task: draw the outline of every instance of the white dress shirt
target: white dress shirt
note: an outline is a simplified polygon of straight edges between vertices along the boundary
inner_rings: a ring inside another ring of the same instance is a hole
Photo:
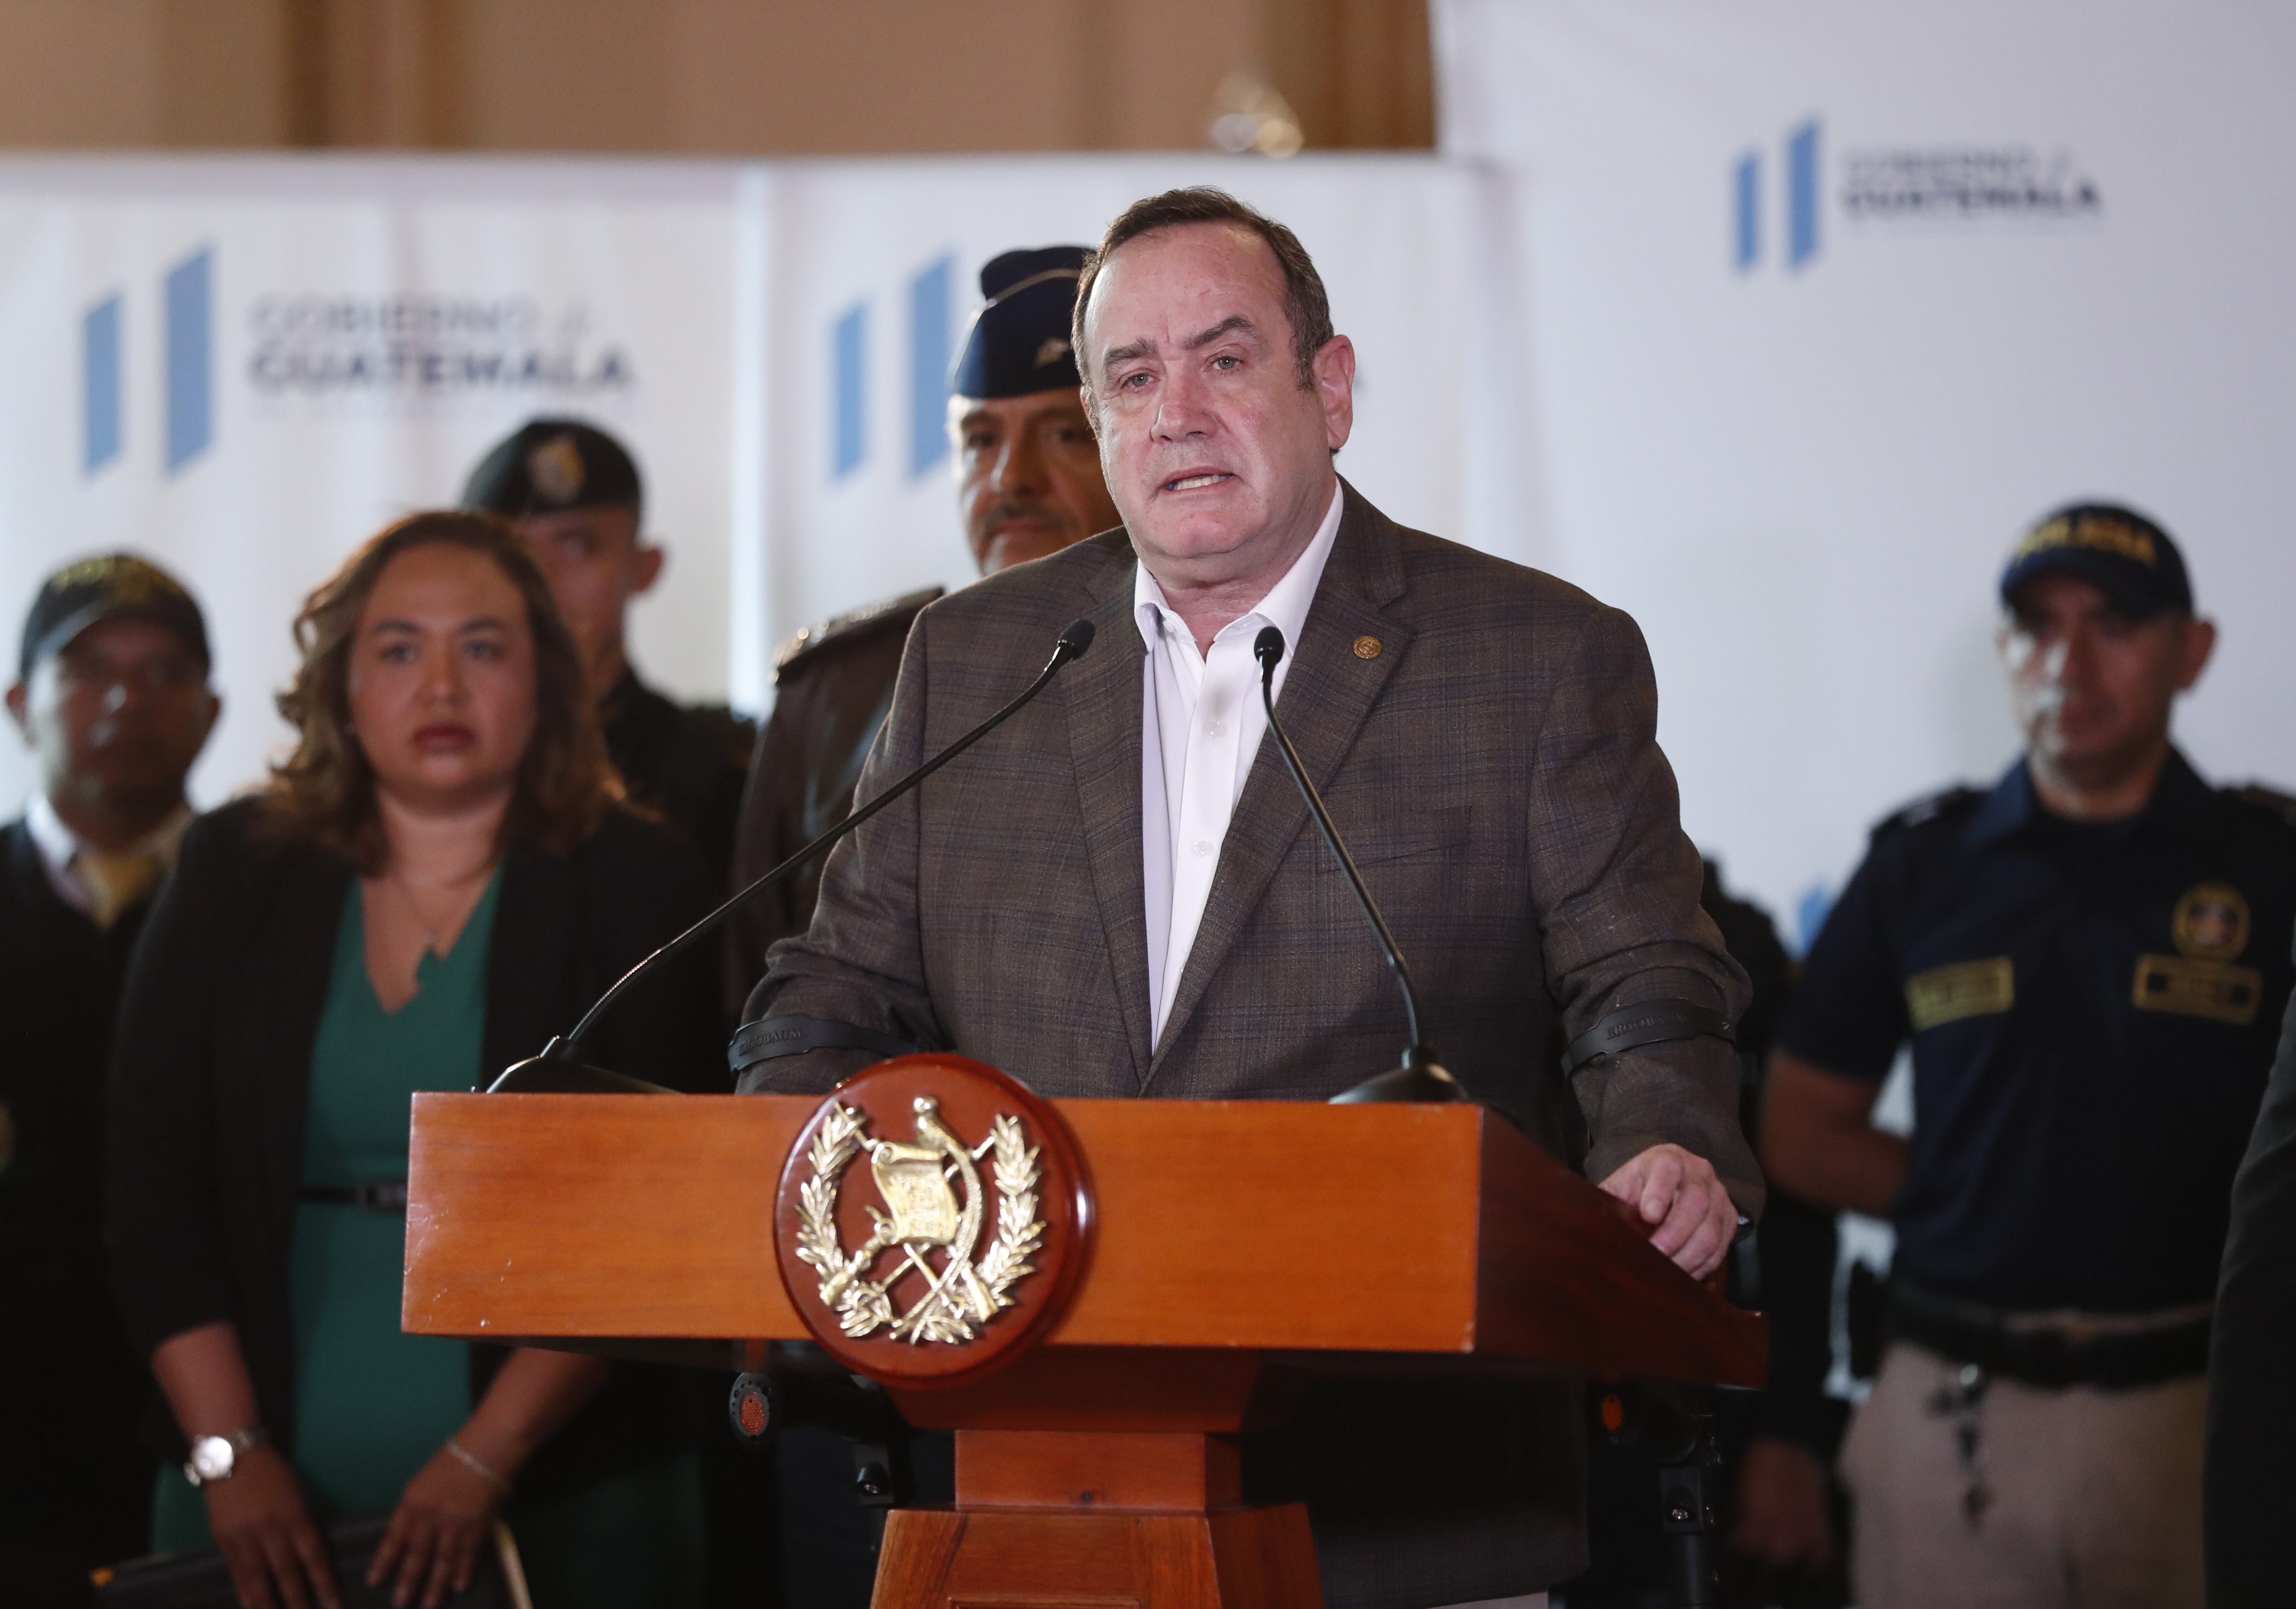
[[[1160,1037],[1201,921],[1226,832],[1267,727],[1252,643],[1261,630],[1272,624],[1283,633],[1287,649],[1275,673],[1274,693],[1279,698],[1339,527],[1343,495],[1335,482],[1330,507],[1309,544],[1253,610],[1220,629],[1207,657],[1144,565],[1136,568],[1134,611],[1148,651],[1144,666],[1142,777],[1144,902],[1152,1017],[1152,1049]]]

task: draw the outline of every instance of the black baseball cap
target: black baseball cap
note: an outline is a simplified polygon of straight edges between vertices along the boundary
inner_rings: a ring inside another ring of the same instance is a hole
[[[988,400],[1080,386],[1080,379],[1071,345],[1071,317],[1087,249],[1075,244],[1004,252],[980,270],[979,282],[985,304],[975,317],[950,379],[954,395]]]
[[[586,422],[567,418],[540,418],[531,421],[494,447],[473,471],[463,493],[463,507],[514,519],[592,507],[643,508],[642,486],[637,468],[628,451],[612,437]]]
[[[195,600],[176,578],[152,562],[131,552],[115,552],[75,560],[48,576],[37,592],[26,621],[20,646],[19,680],[28,679],[36,666],[99,621],[122,616],[136,616],[152,619],[173,630],[211,668],[212,659],[203,616]]]
[[[2159,523],[2123,505],[2080,502],[2056,510],[2034,525],[2014,547],[2000,580],[1999,593],[2005,604],[2013,605],[2015,593],[2030,577],[2046,573],[2069,573],[2097,585],[2124,615],[2142,619],[2170,608],[2190,613],[2194,603],[2187,570],[2180,550]]]

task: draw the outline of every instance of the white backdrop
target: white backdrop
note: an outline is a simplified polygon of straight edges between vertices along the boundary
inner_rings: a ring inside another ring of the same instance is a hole
[[[203,803],[254,777],[281,732],[268,704],[288,666],[292,608],[351,544],[400,511],[450,499],[483,446],[534,411],[578,412],[627,437],[642,459],[670,570],[635,617],[636,657],[674,691],[763,706],[772,646],[800,624],[964,572],[931,377],[964,333],[980,261],[1005,247],[1088,240],[1126,200],[1179,181],[1223,182],[1298,226],[1363,353],[1358,431],[1341,468],[1394,516],[1553,569],[1636,612],[1651,640],[1689,828],[1792,927],[1855,862],[1866,826],[1900,800],[2004,764],[2014,747],[1990,656],[1991,583],[2005,546],[2032,515],[2070,495],[2121,496],[2152,510],[2183,539],[2225,645],[2183,728],[2194,758],[2215,775],[2296,780],[2296,730],[2280,715],[2296,646],[2276,616],[2296,592],[2284,437],[2296,398],[2296,306],[2281,284],[2296,227],[2295,17],[2231,0],[1839,4],[1838,0],[1441,0],[1445,155],[1239,159],[1199,155],[740,163],[412,159],[0,159],[0,641],[8,643],[38,575],[75,553],[132,544],[182,569],[214,614],[227,718],[194,781]],[[0,814],[20,800],[30,770],[18,745],[0,741]],[[205,331],[205,426],[181,396]],[[99,371],[118,377],[117,449],[104,433]]]
[[[1518,483],[1496,348],[1476,339],[1496,212],[1486,175],[1430,157],[1309,158],[1286,162],[1179,156],[766,163],[397,159],[0,159],[0,639],[8,651],[38,577],[70,556],[128,545],[176,568],[209,608],[226,716],[193,780],[203,804],[254,779],[284,733],[269,702],[292,666],[287,625],[300,599],[356,543],[402,512],[451,502],[485,446],[537,411],[589,416],[630,442],[648,482],[648,529],[671,550],[665,582],[634,613],[634,657],[678,694],[766,705],[772,646],[806,622],[967,573],[947,448],[941,377],[975,306],[980,263],[1010,246],[1090,241],[1125,202],[1162,187],[1202,180],[1226,184],[1295,225],[1329,278],[1339,321],[1362,352],[1357,434],[1341,467],[1395,517],[1519,555],[1527,491]],[[0,816],[12,813],[33,779],[20,744],[0,740]]]
[[[1682,778],[1686,825],[1787,922],[1840,886],[1878,816],[1952,780],[1995,775],[2016,748],[1991,653],[1992,584],[2014,535],[2047,507],[2079,495],[2128,500],[2157,515],[2185,547],[2202,609],[2225,627],[2217,665],[2179,719],[2189,753],[2216,777],[2296,779],[2292,510],[2296,509],[2296,307],[2286,269],[2296,244],[2296,11],[2237,0],[1436,0],[1445,151],[1505,168],[1515,225],[1498,270],[1520,318],[1510,370],[1530,379],[1521,448],[1542,470],[1534,528],[1547,566],[1638,616],[1659,668],[1662,739]]]
[[[146,551],[179,573],[206,607],[226,714],[193,781],[202,804],[253,779],[285,731],[270,702],[294,664],[288,626],[301,600],[357,542],[402,513],[452,502],[483,449],[534,412],[570,412],[594,418],[630,441],[649,479],[650,524],[673,549],[660,597],[637,616],[636,654],[663,681],[694,692],[724,687],[733,440],[734,173],[694,165],[404,162],[305,160],[0,160],[0,633],[12,680],[22,614],[41,576],[71,556],[124,546]],[[29,758],[12,736],[0,743],[0,815],[12,814],[33,780]],[[88,329],[116,299],[116,363]],[[171,298],[169,287],[203,259],[206,292]],[[117,451],[91,462],[111,438],[99,420],[117,418]],[[119,406],[102,404],[113,374]]]

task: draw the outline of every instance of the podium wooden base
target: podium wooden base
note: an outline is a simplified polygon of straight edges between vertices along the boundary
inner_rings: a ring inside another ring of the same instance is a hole
[[[1305,1506],[1292,1505],[1193,1514],[974,1509],[896,1510],[890,1516],[871,1609],[1323,1609]]]
[[[957,1438],[955,1508],[898,1510],[889,1516],[872,1609],[1323,1609],[1305,1506],[1240,1507],[1239,1457],[1233,1437],[1205,1433],[960,1430]]]

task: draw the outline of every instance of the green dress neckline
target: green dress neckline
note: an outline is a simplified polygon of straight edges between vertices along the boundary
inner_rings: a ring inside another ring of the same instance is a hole
[[[468,1344],[400,1332],[397,1289],[404,1256],[405,1219],[338,1204],[307,1202],[299,1208],[291,1283],[297,1343],[297,1462],[308,1491],[341,1514],[390,1507],[413,1475],[471,1411]],[[447,954],[425,953],[417,962],[417,992],[394,1012],[382,1009],[365,961],[364,888],[354,887],[338,931],[332,979],[314,1053],[302,1172],[305,1185],[337,1188],[407,1177],[410,1101],[416,1091],[468,1090],[481,1080],[487,979],[501,878],[496,870]]]

